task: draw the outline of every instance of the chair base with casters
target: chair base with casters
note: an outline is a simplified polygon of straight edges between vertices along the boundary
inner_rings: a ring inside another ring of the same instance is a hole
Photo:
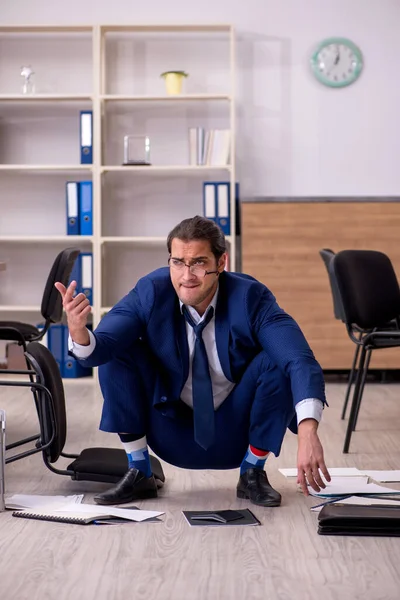
[[[7,451],[35,440],[35,447],[11,456],[6,456],[6,464],[18,460],[35,453],[41,452],[44,463],[49,470],[56,474],[70,476],[72,480],[83,481],[92,481],[108,483],[116,483],[122,478],[128,468],[127,456],[124,450],[99,447],[83,449],[79,454],[69,454],[64,452],[67,433],[67,423],[64,390],[62,380],[58,366],[52,354],[44,345],[37,342],[32,342],[27,345],[25,356],[30,368],[28,372],[1,370],[0,374],[29,374],[31,381],[0,381],[0,386],[27,387],[32,388],[39,424],[39,434],[5,447]],[[158,457],[150,456],[152,470],[158,487],[162,487],[166,479]],[[59,459],[74,459],[65,469],[60,466]]]

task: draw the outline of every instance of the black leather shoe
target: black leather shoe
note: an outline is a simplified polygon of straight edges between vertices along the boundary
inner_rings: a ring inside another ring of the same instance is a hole
[[[157,498],[157,485],[153,474],[147,479],[142,472],[135,468],[130,468],[125,474],[123,478],[114,486],[104,493],[99,494],[94,497],[94,501],[98,504],[103,505],[110,505],[128,503],[138,499]]]
[[[237,498],[249,499],[253,504],[266,507],[273,507],[281,505],[281,497],[280,493],[273,489],[269,482],[266,474],[264,470],[256,468],[251,468],[241,475],[237,487]]]

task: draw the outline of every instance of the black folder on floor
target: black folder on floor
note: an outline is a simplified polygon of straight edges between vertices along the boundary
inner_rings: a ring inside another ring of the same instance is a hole
[[[375,536],[400,537],[400,507],[394,506],[380,506],[376,505],[372,506],[329,504],[323,507],[318,516],[318,534],[323,535],[364,536]]]
[[[249,509],[236,510],[200,511],[183,511],[183,513],[190,526],[221,526],[244,525],[261,525],[260,521],[255,516]]]

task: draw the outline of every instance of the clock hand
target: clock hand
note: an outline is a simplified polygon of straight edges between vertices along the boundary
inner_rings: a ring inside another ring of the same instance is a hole
[[[338,63],[340,59],[340,55],[339,48],[340,47],[336,46],[336,57],[334,62],[334,66],[336,66]]]
[[[340,57],[339,47],[337,45],[336,47],[336,55],[334,60],[329,71],[327,72],[327,76],[329,76],[336,65],[339,63]]]

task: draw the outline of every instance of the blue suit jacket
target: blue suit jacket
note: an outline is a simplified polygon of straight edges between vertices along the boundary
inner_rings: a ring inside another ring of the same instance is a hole
[[[239,382],[248,365],[259,352],[264,350],[270,358],[290,379],[294,404],[307,398],[318,398],[325,403],[324,384],[322,371],[300,329],[294,320],[279,307],[272,293],[262,284],[250,276],[242,274],[223,272],[219,279],[219,291],[215,317],[216,341],[219,359],[226,378],[233,382]],[[84,362],[85,366],[98,366],[111,360],[117,354],[127,351],[134,340],[141,338],[146,341],[157,363],[158,379],[156,383],[153,402],[156,407],[162,401],[163,408],[178,401],[188,375],[189,359],[185,322],[180,310],[179,301],[170,279],[169,269],[165,266],[140,279],[135,288],[113,307],[101,321],[95,331],[96,345],[94,352]]]

